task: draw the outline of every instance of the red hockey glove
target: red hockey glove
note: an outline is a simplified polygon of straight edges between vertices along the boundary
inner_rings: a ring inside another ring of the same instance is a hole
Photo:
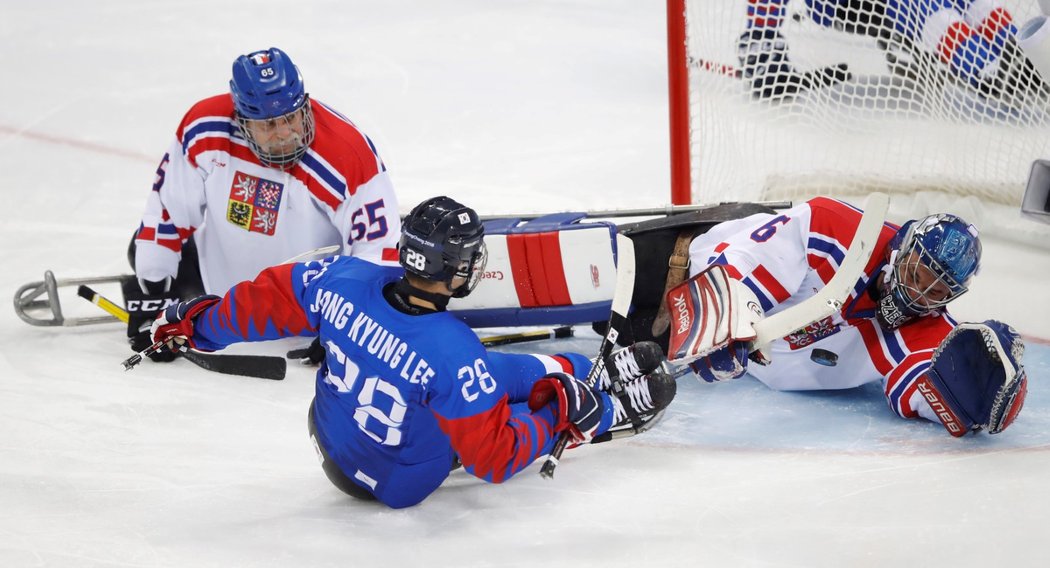
[[[546,376],[535,383],[530,393],[528,404],[530,409],[535,411],[552,402],[556,402],[556,421],[555,432],[568,431],[576,444],[587,443],[597,434],[606,405],[601,394],[589,388],[587,384],[568,374],[557,372]]]
[[[163,311],[152,324],[151,333],[154,342],[163,341],[171,351],[176,352],[185,351],[189,348],[195,348],[192,338],[194,319],[200,312],[222,300],[217,296],[205,295],[170,306]]]

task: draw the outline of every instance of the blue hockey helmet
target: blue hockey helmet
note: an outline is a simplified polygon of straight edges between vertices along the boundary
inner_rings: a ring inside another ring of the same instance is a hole
[[[415,207],[404,220],[399,249],[399,261],[407,272],[428,280],[445,282],[455,298],[463,297],[469,294],[479,282],[487,260],[487,254],[484,242],[484,227],[475,211],[446,196],[440,196],[426,200]]]
[[[886,292],[880,303],[880,316],[887,316],[891,328],[898,326],[901,320],[938,310],[967,291],[972,277],[978,272],[982,248],[978,233],[974,226],[951,214],[934,214],[919,220],[910,221],[901,228],[890,243],[892,267]]]
[[[239,56],[233,64],[230,88],[235,108],[239,116],[252,120],[264,120],[278,117],[298,110],[306,101],[307,96],[301,74],[288,55],[278,48],[272,48]]]
[[[300,73],[287,54],[276,47],[239,56],[234,62],[230,90],[240,131],[251,149],[265,165],[286,169],[291,167],[305,154],[315,135],[313,115]]]

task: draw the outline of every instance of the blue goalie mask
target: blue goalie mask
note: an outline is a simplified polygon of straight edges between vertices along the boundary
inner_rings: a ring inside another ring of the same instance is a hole
[[[887,283],[882,292],[879,303],[879,321],[885,328],[894,329],[910,319],[939,310],[966,292],[973,276],[978,272],[982,248],[976,228],[952,214],[937,214],[906,223],[891,242],[891,269]]]
[[[288,170],[305,154],[315,135],[313,114],[301,75],[286,53],[276,47],[239,56],[233,65],[230,89],[238,126],[249,147],[264,165]]]

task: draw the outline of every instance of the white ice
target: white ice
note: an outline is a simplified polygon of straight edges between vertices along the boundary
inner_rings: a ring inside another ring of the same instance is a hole
[[[686,378],[665,422],[642,437],[568,452],[552,482],[539,478],[536,465],[500,487],[487,485],[459,471],[421,506],[397,512],[347,498],[325,480],[305,434],[305,412],[314,389],[311,369],[294,367],[282,383],[209,374],[183,361],[122,372],[117,363],[129,354],[119,324],[59,329],[26,326],[7,308],[0,313],[0,566],[700,566],[1046,566],[1050,516],[1050,390],[1048,253],[988,240],[983,274],[954,312],[966,321],[995,317],[1015,324],[1029,339],[1031,394],[1018,423],[1001,435],[952,439],[938,425],[894,419],[874,387],[839,393],[774,394],[750,379],[710,386]],[[7,294],[51,269],[61,278],[125,273],[124,251],[152,183],[154,169],[184,111],[199,98],[224,91],[234,56],[273,44],[288,51],[303,71],[310,93],[348,115],[374,138],[391,171],[404,208],[434,194],[447,193],[487,213],[654,206],[668,203],[664,3],[654,0],[236,1],[8,1],[0,6],[0,290]],[[581,328],[580,338],[544,348],[594,351],[598,341]],[[97,309],[72,295],[62,300],[71,315],[95,315]],[[247,351],[281,353],[296,342],[248,346]]]

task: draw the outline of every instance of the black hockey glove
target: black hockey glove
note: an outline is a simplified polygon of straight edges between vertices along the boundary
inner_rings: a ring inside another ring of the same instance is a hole
[[[170,291],[170,278],[160,282],[145,281],[140,279],[127,279],[122,282],[122,290],[125,301],[125,307],[129,317],[127,332],[130,348],[137,353],[143,351],[153,343],[150,333],[151,326],[158,313],[165,308],[179,302],[179,297]],[[156,362],[171,362],[179,354],[165,349],[148,354],[149,358]]]
[[[767,99],[789,97],[808,89],[830,86],[851,79],[845,63],[811,71],[799,72],[789,60],[787,43],[783,37],[776,29],[757,28],[745,32],[740,36],[738,44],[738,56],[744,78],[749,81],[752,95],[758,98]]]
[[[298,360],[302,365],[311,366],[319,365],[322,360],[324,360],[326,354],[325,349],[320,345],[319,337],[315,339],[306,347],[295,349],[288,351],[286,355],[287,359]]]

